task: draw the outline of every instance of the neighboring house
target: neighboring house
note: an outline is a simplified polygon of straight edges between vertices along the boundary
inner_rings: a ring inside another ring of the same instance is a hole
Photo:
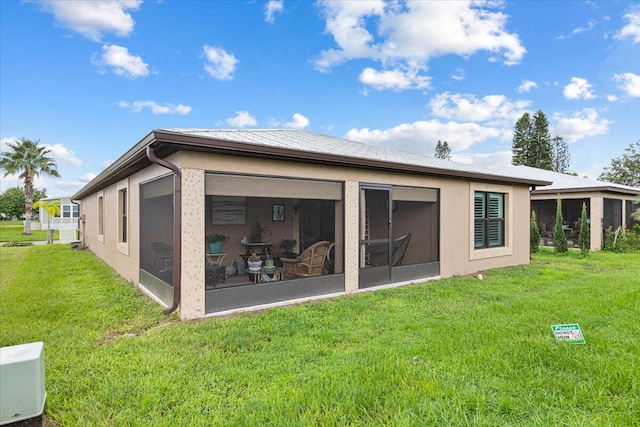
[[[161,129],[151,132],[72,197],[81,205],[81,241],[94,253],[167,308],[166,313],[178,308],[183,320],[266,306],[353,293],[382,286],[421,282],[430,278],[469,274],[488,269],[529,263],[529,237],[530,187],[551,184],[545,179],[514,177],[430,157],[297,130],[243,130]],[[265,247],[277,266],[254,273],[242,271],[252,249],[266,260]],[[215,234],[228,235],[221,254],[210,254],[205,236]],[[258,225],[267,228],[260,243],[247,241]],[[295,254],[284,252],[279,243],[284,239],[296,240]],[[227,275],[233,268],[226,269],[233,261],[240,274]],[[298,253],[307,259],[286,263]],[[306,268],[315,261],[325,263],[319,268]],[[327,260],[323,252],[330,243]],[[313,250],[317,257],[307,257]]]
[[[60,208],[61,214],[53,217],[50,223],[51,229],[59,230],[60,240],[77,240],[78,236],[79,222],[79,205],[72,202],[72,197],[49,197],[40,200],[51,202],[58,200],[60,203]],[[48,227],[49,215],[45,209],[39,208],[38,223],[34,229],[41,229],[46,230]]]
[[[610,228],[615,231],[618,227],[631,228],[635,222],[632,217],[632,213],[640,207],[636,199],[640,194],[640,189],[623,185],[524,166],[510,166],[505,168],[495,169],[497,173],[507,174],[530,179],[552,181],[552,185],[536,186],[531,193],[531,209],[536,212],[538,225],[543,235],[551,236],[554,232],[556,213],[556,203],[558,196],[562,201],[562,211],[564,222],[564,228],[569,241],[577,245],[582,208],[583,202],[586,206],[588,219],[590,226],[591,250],[602,250],[606,230]]]

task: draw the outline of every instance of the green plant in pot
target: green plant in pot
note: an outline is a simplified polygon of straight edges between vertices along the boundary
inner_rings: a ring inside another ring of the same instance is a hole
[[[273,268],[274,266],[274,262],[273,258],[269,249],[266,249],[265,252],[265,259],[264,264],[265,268]]]
[[[217,254],[222,252],[223,245],[225,241],[229,239],[229,237],[221,234],[212,234],[206,236],[206,242],[209,244],[211,253],[213,254]]]
[[[293,252],[295,247],[297,244],[297,240],[295,239],[283,239],[280,244],[280,246],[284,251],[289,253]]]

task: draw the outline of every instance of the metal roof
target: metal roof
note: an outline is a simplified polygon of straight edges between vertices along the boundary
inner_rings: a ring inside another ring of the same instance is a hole
[[[310,162],[335,165],[412,173],[525,185],[550,185],[550,180],[518,176],[427,156],[300,130],[284,129],[256,129],[246,130],[228,129],[162,128],[151,132],[73,196],[74,199],[80,199],[134,173],[151,164],[145,154],[147,146],[153,146],[160,158],[181,150],[192,150],[268,158]]]
[[[637,188],[619,184],[596,180],[588,178],[520,165],[518,166],[509,166],[493,169],[498,173],[538,180],[542,180],[551,181],[553,184],[536,187],[534,194],[548,193],[571,192],[601,191],[640,195],[640,188]]]

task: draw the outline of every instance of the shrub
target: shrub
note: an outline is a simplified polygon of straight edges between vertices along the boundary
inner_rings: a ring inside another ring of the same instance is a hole
[[[624,229],[621,227],[614,231],[610,226],[605,232],[605,240],[603,249],[615,252],[624,253],[629,252],[640,251],[640,225],[636,224],[631,231]]]
[[[560,197],[557,198],[557,203],[556,220],[554,234],[554,247],[558,253],[564,253],[568,251],[568,247],[567,240],[566,236],[564,232],[563,226],[562,203]]]
[[[581,253],[583,257],[589,254],[590,248],[590,232],[589,225],[587,220],[587,216],[586,203],[583,203],[582,208],[580,225],[579,242],[579,246]]]
[[[27,241],[18,241],[14,240],[3,244],[2,246],[7,247],[18,247],[29,246],[33,246],[33,242]]]
[[[537,225],[537,220],[535,211],[533,211],[531,216],[530,233],[530,249],[531,253],[536,253],[539,251],[540,239],[541,235],[539,229]]]

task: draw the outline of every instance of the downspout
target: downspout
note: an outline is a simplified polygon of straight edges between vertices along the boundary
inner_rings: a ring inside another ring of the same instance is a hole
[[[177,165],[168,162],[155,156],[153,147],[149,145],[146,150],[147,157],[152,162],[166,168],[171,169],[174,173],[174,207],[173,240],[174,244],[173,253],[173,304],[169,307],[163,310],[163,314],[169,314],[173,312],[177,309],[180,302],[181,282],[181,172]]]

